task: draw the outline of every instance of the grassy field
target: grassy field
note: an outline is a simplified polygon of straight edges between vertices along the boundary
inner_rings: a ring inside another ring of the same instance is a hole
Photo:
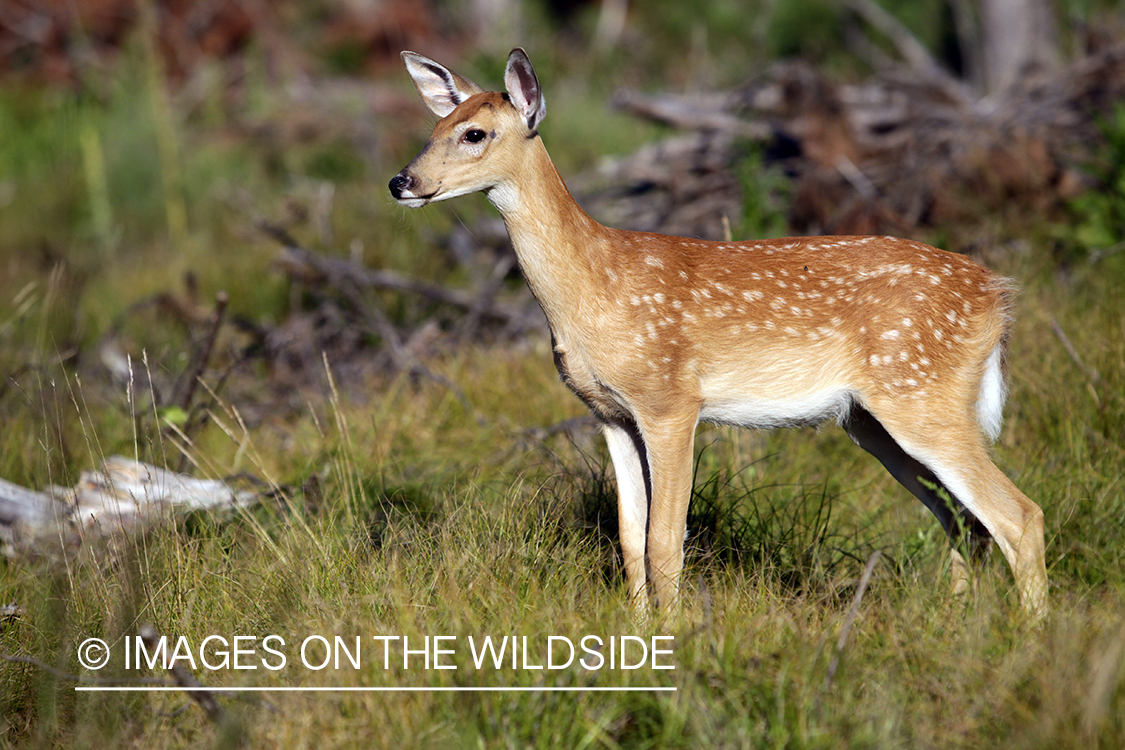
[[[1038,628],[1021,621],[1010,574],[999,553],[984,562],[967,601],[950,601],[946,540],[931,516],[837,428],[751,433],[701,426],[682,615],[638,627],[625,606],[611,466],[595,429],[580,424],[570,435],[545,430],[585,411],[557,380],[545,334],[431,350],[424,364],[463,393],[464,401],[440,381],[316,360],[282,388],[265,358],[240,360],[247,334],[231,322],[203,378],[216,390],[192,401],[204,418],[184,434],[168,427],[180,417],[152,401],[187,369],[206,325],[133,307],[162,293],[209,313],[219,290],[230,296],[230,320],[270,326],[316,306],[318,298],[271,266],[277,248],[252,227],[260,216],[285,225],[316,250],[444,282],[459,282],[438,245],[450,228],[491,211],[476,198],[410,213],[392,206],[384,186],[428,134],[425,116],[374,119],[362,133],[332,125],[365,104],[333,90],[308,119],[251,65],[233,115],[220,84],[173,98],[152,78],[152,59],[138,47],[100,84],[100,100],[11,85],[0,93],[0,422],[0,477],[31,487],[75,483],[79,472],[115,452],[217,478],[246,472],[265,481],[271,493],[249,511],[175,518],[121,540],[0,562],[0,604],[18,604],[19,613],[0,620],[0,652],[41,662],[0,662],[0,746],[23,747],[622,747],[1123,747],[1125,740],[1125,318],[1120,300],[1125,254],[1090,245],[1076,224],[1019,210],[988,220],[984,263],[1016,279],[1022,289],[1011,354],[1012,388],[996,461],[1046,513],[1052,612]],[[226,718],[214,722],[183,693],[83,692],[48,668],[94,680],[166,676],[124,661],[142,622],[194,649],[196,677],[209,686],[364,688],[675,688],[669,692],[454,692],[422,690],[238,693],[219,697]],[[551,109],[542,133],[565,175],[656,135],[654,128],[605,111],[602,96],[613,83],[558,55],[544,66]],[[106,350],[124,351],[150,371],[151,391],[130,396],[101,366]],[[602,639],[602,657],[547,670],[550,637]],[[314,638],[302,664],[300,647],[311,635],[363,644],[360,662],[314,669],[326,653]],[[528,645],[516,662],[474,664],[474,649],[486,635]],[[114,657],[96,674],[78,666],[78,644],[94,636],[109,642]],[[413,325],[433,311],[386,295],[380,298],[397,324]],[[223,661],[221,641],[199,650],[207,637],[247,637],[239,668]],[[651,651],[638,669],[609,668],[609,643],[635,658],[642,639]],[[413,90],[398,70],[377,83],[409,103]],[[1090,198],[1074,215],[1095,222],[1112,196]],[[870,585],[853,608],[861,572],[877,551]],[[318,134],[311,140],[284,136],[303,124]],[[1125,170],[1109,151],[1101,170]],[[356,156],[369,134],[377,146]]]

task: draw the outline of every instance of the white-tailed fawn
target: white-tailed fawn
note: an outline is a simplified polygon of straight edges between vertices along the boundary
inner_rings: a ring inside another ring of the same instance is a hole
[[[991,462],[988,444],[998,436],[1006,393],[1005,356],[1014,296],[1013,284],[964,257],[909,240],[868,236],[820,236],[736,242],[709,241],[608,228],[591,219],[577,204],[551,161],[537,129],[547,109],[539,81],[525,52],[516,48],[507,61],[504,93],[489,92],[421,54],[402,52],[406,68],[425,104],[440,119],[422,150],[388,185],[395,200],[412,208],[482,190],[504,219],[523,273],[549,322],[556,365],[563,381],[598,417],[617,479],[620,539],[630,595],[644,618],[651,595],[664,611],[677,602],[693,473],[693,441],[700,420],[757,429],[836,421],[936,516],[952,542],[954,592],[970,583],[962,550],[979,553],[995,540],[1011,567],[1023,608],[1035,618],[1045,612],[1048,588],[1042,511]]]

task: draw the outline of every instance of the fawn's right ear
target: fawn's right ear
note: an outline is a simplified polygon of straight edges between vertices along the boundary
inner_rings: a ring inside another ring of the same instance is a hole
[[[529,130],[534,132],[545,115],[546,105],[541,86],[526,52],[521,48],[514,48],[510,54],[506,67],[505,82],[511,101],[525,121]]]
[[[478,85],[467,79],[450,71],[436,62],[422,55],[408,51],[402,51],[401,57],[414,84],[427,107],[435,114],[443,118],[449,114],[460,104],[473,95],[483,91]]]

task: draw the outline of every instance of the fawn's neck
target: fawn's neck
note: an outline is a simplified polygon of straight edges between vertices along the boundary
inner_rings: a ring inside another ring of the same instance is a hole
[[[604,266],[603,258],[611,249],[608,229],[590,218],[576,202],[552,162],[540,138],[536,135],[528,145],[525,159],[509,178],[487,192],[488,198],[502,215],[526,280],[554,328],[580,307],[583,294],[596,288],[594,269]]]

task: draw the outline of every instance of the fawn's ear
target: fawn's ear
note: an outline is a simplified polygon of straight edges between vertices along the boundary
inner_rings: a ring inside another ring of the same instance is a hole
[[[545,115],[546,105],[542,90],[530,60],[522,48],[515,48],[510,54],[506,67],[505,82],[510,99],[525,120],[530,131],[534,131]]]
[[[481,88],[471,81],[450,71],[438,63],[422,55],[408,51],[402,51],[401,57],[414,84],[427,107],[435,114],[443,118],[449,114],[460,104],[473,95],[482,92]]]

